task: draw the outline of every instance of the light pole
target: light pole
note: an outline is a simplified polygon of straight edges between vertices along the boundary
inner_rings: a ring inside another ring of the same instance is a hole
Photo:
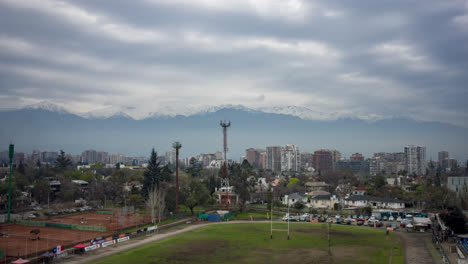
[[[11,185],[12,167],[12,162],[14,154],[14,146],[15,145],[11,144],[9,146],[9,152],[10,170],[9,181],[8,198],[8,217],[7,221],[10,222],[10,218],[11,202]]]
[[[177,217],[178,213],[178,193],[179,189],[178,182],[178,171],[179,153],[179,149],[183,146],[180,144],[181,143],[177,141],[173,143],[173,147],[176,151],[176,203],[175,214]]]

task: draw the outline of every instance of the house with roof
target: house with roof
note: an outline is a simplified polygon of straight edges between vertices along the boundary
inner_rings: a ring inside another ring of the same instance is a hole
[[[321,191],[329,191],[329,185],[322,181],[310,181],[305,183],[306,192]]]
[[[304,202],[302,203],[307,204],[308,200],[308,196],[304,195],[306,194],[295,193],[291,193],[293,194],[285,195],[282,199],[282,203],[286,205],[292,206],[294,204],[299,201]]]
[[[404,201],[397,199],[382,197],[378,197],[366,195],[352,195],[344,200],[345,207],[350,208],[355,208],[370,207],[374,208],[395,209],[401,209],[405,208]]]
[[[326,195],[318,195],[311,197],[309,202],[310,206],[310,207],[320,209],[333,209],[335,204],[341,204],[341,200],[339,196],[334,194],[328,194]]]
[[[369,186],[365,185],[361,185],[361,186],[356,187],[352,189],[351,195],[364,195],[366,191]]]

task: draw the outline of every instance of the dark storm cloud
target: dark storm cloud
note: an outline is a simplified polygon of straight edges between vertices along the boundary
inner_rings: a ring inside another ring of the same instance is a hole
[[[299,105],[324,114],[317,118],[359,117],[368,119],[402,116],[423,120],[439,121],[468,126],[467,108],[466,104],[468,76],[464,71],[468,66],[468,7],[466,1],[318,1],[212,1],[208,0],[84,1],[52,1],[0,0],[0,73],[3,77],[0,88],[3,94],[18,97],[18,108],[26,103],[48,99],[61,104],[76,112],[112,106],[128,110],[134,117],[142,117],[149,112],[170,110],[184,114],[207,105],[228,104],[243,104],[255,108],[279,105]]]

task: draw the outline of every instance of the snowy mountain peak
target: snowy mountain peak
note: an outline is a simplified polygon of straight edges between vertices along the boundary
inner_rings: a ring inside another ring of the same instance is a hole
[[[25,107],[25,109],[45,110],[46,111],[60,113],[70,113],[64,107],[51,103],[47,101],[41,101],[41,102]]]

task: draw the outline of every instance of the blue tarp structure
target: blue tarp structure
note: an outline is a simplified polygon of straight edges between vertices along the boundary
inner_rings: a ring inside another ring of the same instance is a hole
[[[208,219],[206,220],[211,221],[220,221],[221,219],[220,215],[216,214],[208,214]]]

